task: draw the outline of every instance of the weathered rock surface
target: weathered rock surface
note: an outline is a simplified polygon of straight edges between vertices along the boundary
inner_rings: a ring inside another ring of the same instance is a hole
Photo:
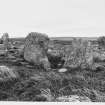
[[[47,52],[49,39],[48,36],[47,36],[44,34],[33,32],[31,33],[27,36],[25,40],[24,50],[23,54],[24,52],[24,59],[29,62],[36,64],[38,64],[39,66],[39,64],[43,65],[45,69],[46,69],[50,68],[50,64],[47,57],[46,52]]]

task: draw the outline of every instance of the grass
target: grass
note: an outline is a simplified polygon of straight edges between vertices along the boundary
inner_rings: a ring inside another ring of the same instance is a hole
[[[82,56],[86,61],[85,54],[88,51],[84,49],[87,48],[87,46],[84,46],[84,44],[82,44],[82,42],[79,42],[79,44],[76,42],[77,44],[74,45],[75,46],[75,48],[72,47],[72,50],[70,46],[63,49],[63,51],[61,51],[62,54],[64,51],[66,56],[69,56],[70,55],[70,58],[71,58],[71,52],[73,52],[75,56],[74,56],[74,61],[76,60],[78,60],[78,62],[77,62],[79,66],[77,66],[78,68],[72,68],[69,66],[67,67],[68,71],[64,73],[60,73],[58,72],[59,67],[58,68],[56,63],[59,63],[61,61],[61,58],[58,57],[56,62],[56,60],[50,59],[51,60],[51,62],[53,62],[54,61],[54,64],[52,63],[52,68],[53,68],[54,65],[56,65],[56,68],[53,69],[51,69],[51,71],[47,71],[42,68],[41,66],[38,65],[32,65],[32,64],[27,63],[24,59],[22,60],[22,57],[21,60],[19,60],[21,58],[18,57],[14,59],[19,59],[15,61],[13,61],[13,59],[9,58],[7,59],[6,57],[0,57],[0,65],[4,65],[7,66],[8,68],[12,68],[4,71],[2,70],[0,71],[2,76],[6,73],[9,75],[9,77],[12,77],[14,74],[16,78],[8,79],[6,81],[2,81],[0,80],[0,100],[5,100],[5,101],[56,101],[56,98],[58,98],[58,97],[70,96],[70,95],[78,95],[78,96],[88,97],[92,102],[105,102],[105,70],[103,69],[94,71],[88,68],[81,68],[80,65],[84,61],[82,60]],[[94,63],[103,63],[104,64],[104,61],[102,61],[100,62],[100,60],[99,57],[95,58]],[[70,61],[68,63],[68,65],[70,64]],[[77,55],[79,59],[77,59]],[[78,63],[80,59],[80,63]],[[68,59],[65,57],[65,59]],[[21,63],[21,62],[24,62],[24,63]],[[77,45],[79,45],[78,47]],[[83,55],[81,56],[81,54]]]
[[[105,75],[104,77],[105,72],[95,73],[96,72],[84,71],[78,71],[67,73],[58,73],[57,71],[43,72],[43,71],[41,72],[33,70],[25,69],[24,67],[24,70],[20,69],[21,70],[17,70],[17,72],[20,77],[15,80],[10,80],[3,82],[1,82],[0,94],[3,94],[0,96],[0,100],[6,100],[11,101],[9,100],[16,101],[48,101],[46,100],[55,101],[52,99],[55,99],[60,96],[76,95],[85,96],[89,97],[92,101],[101,101],[101,98],[103,102],[104,100],[105,95],[101,95],[101,94],[105,94]],[[43,89],[44,90],[49,89],[51,93],[47,93],[47,96],[46,97],[46,94],[42,96],[41,90]],[[46,98],[49,97],[49,95],[54,98],[51,98],[52,100]]]

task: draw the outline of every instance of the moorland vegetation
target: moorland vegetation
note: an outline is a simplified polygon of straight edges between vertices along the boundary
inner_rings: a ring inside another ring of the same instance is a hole
[[[3,101],[48,101],[53,102],[60,101],[75,102],[73,101],[87,102],[85,101],[92,102],[105,102],[105,37],[100,37],[97,39],[95,44],[92,44],[88,39],[86,40],[81,39],[83,38],[78,39],[74,38],[71,42],[71,44],[65,44],[61,40],[60,44],[59,42],[52,41],[47,35],[40,33],[32,32],[24,39],[24,43],[23,44],[20,40],[15,43],[15,40],[10,39],[7,34],[7,33],[1,38],[0,45],[0,100]]]

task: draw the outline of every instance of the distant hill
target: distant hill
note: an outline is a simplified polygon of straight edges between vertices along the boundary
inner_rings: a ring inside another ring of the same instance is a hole
[[[73,38],[79,39],[82,38],[84,40],[92,40],[90,41],[94,40],[92,41],[97,40],[98,37],[50,37],[51,40],[66,41],[70,41],[74,39]],[[25,38],[23,37],[21,38],[10,38],[10,40],[20,41],[24,41]]]
[[[73,38],[80,39],[80,38],[84,40],[88,40],[92,42],[92,43],[96,43],[98,41],[96,41],[98,37],[50,37],[50,40],[53,41],[54,41],[54,43],[58,44],[56,43],[66,45],[71,45],[72,43]],[[20,44],[24,44],[25,38],[23,37],[21,38],[10,38],[11,43],[12,42],[16,41],[18,43],[19,41]]]
[[[98,37],[51,37],[52,40],[57,40],[70,41],[74,39],[72,38],[80,39],[80,38],[84,40],[92,40],[90,41],[94,40],[97,40]]]

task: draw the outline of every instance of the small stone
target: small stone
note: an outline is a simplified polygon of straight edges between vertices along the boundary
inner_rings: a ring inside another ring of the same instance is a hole
[[[35,67],[28,64],[24,66],[26,66],[26,67],[30,68],[34,68]]]
[[[29,65],[29,63],[27,62],[19,62],[23,65]]]
[[[8,52],[4,50],[0,50],[0,56],[8,54],[6,53]]]
[[[66,68],[62,68],[57,71],[62,73],[67,71],[67,69]]]

